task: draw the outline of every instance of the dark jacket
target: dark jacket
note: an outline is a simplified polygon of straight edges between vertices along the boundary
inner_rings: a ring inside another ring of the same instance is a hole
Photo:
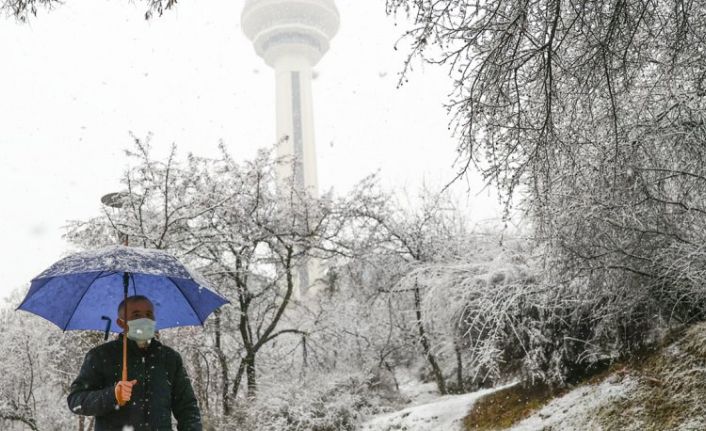
[[[171,413],[176,418],[178,431],[202,431],[200,413],[195,396],[180,355],[172,349],[153,339],[146,349],[140,349],[133,340],[128,340],[128,380],[138,380],[133,389],[131,399],[125,406],[118,406],[114,393],[114,389],[122,374],[122,334],[118,339],[104,344],[90,350],[86,355],[79,374],[70,387],[68,398],[69,407],[74,413],[89,416],[95,416],[95,431],[122,431],[125,425],[132,426],[135,431],[161,431],[171,430]]]

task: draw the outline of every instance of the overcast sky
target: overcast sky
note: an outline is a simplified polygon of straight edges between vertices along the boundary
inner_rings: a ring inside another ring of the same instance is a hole
[[[122,151],[130,146],[130,132],[142,138],[152,131],[155,153],[165,155],[172,143],[176,143],[180,154],[215,155],[221,139],[236,158],[250,158],[258,147],[270,146],[275,139],[274,74],[256,54],[240,28],[240,13],[245,0],[181,0],[177,8],[149,21],[143,20],[144,4],[137,0],[66,0],[65,4],[22,25],[8,18],[0,20],[0,194],[4,200],[0,214],[0,232],[4,246],[0,252],[0,298],[27,284],[36,275],[69,250],[61,238],[66,220],[90,218],[100,213],[100,196],[120,189],[120,178],[127,161]],[[366,174],[379,170],[386,185],[414,192],[423,183],[441,187],[453,177],[456,139],[448,131],[449,120],[443,104],[451,87],[444,71],[430,66],[416,68],[404,88],[395,89],[404,56],[392,47],[406,26],[385,14],[384,1],[336,0],[341,16],[341,27],[324,59],[314,68],[319,77],[313,82],[316,139],[320,189],[343,193]],[[473,180],[467,197],[475,221],[497,217],[497,197]]]

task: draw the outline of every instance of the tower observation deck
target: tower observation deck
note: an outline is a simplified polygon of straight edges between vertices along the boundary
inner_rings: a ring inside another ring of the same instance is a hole
[[[278,172],[279,185],[289,184],[293,175],[294,185],[314,196],[318,195],[318,180],[314,139],[312,92],[312,68],[328,50],[330,41],[337,32],[340,21],[339,14],[333,0],[247,0],[241,18],[242,30],[253,43],[256,52],[275,72],[276,96],[276,120],[277,156],[299,161],[297,165],[283,165]]]

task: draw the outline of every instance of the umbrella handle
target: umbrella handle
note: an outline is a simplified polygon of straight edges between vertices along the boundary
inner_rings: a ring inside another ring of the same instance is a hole
[[[124,295],[124,305],[125,303],[124,312],[124,324],[125,324],[123,332],[123,352],[122,381],[128,381],[127,351],[127,347],[128,321],[128,303],[127,299],[128,295],[129,277],[129,273],[124,271],[123,275]]]
[[[122,377],[122,381],[127,381],[127,331],[125,330],[123,335],[123,358]]]
[[[103,320],[107,320],[106,325],[104,337],[104,341],[106,341],[108,340],[110,328],[112,323],[112,319],[110,317],[106,316],[102,316],[101,319]]]

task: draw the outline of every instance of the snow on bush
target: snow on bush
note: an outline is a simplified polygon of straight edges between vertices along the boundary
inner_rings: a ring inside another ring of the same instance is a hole
[[[394,394],[385,390],[377,390],[371,387],[370,377],[357,373],[314,374],[308,379],[276,384],[264,389],[262,394],[256,400],[242,401],[238,407],[239,411],[238,420],[228,425],[244,431],[350,431],[355,430],[363,418],[383,412],[385,406],[390,406]]]
[[[398,293],[416,289],[422,292],[420,312],[415,317],[413,304],[409,302],[401,307],[411,321],[420,316],[428,339],[434,341],[431,350],[442,371],[447,384],[458,391],[491,385],[516,377],[528,382],[539,381],[560,386],[574,381],[589,373],[591,369],[625,356],[658,339],[663,322],[659,317],[659,305],[651,291],[639,286],[640,280],[625,280],[617,273],[615,279],[602,281],[574,274],[561,278],[532,254],[540,252],[531,243],[523,241],[506,241],[502,247],[487,239],[469,250],[467,255],[454,261],[431,262],[418,265],[405,274],[395,288]],[[612,287],[621,280],[625,284],[619,288]]]

